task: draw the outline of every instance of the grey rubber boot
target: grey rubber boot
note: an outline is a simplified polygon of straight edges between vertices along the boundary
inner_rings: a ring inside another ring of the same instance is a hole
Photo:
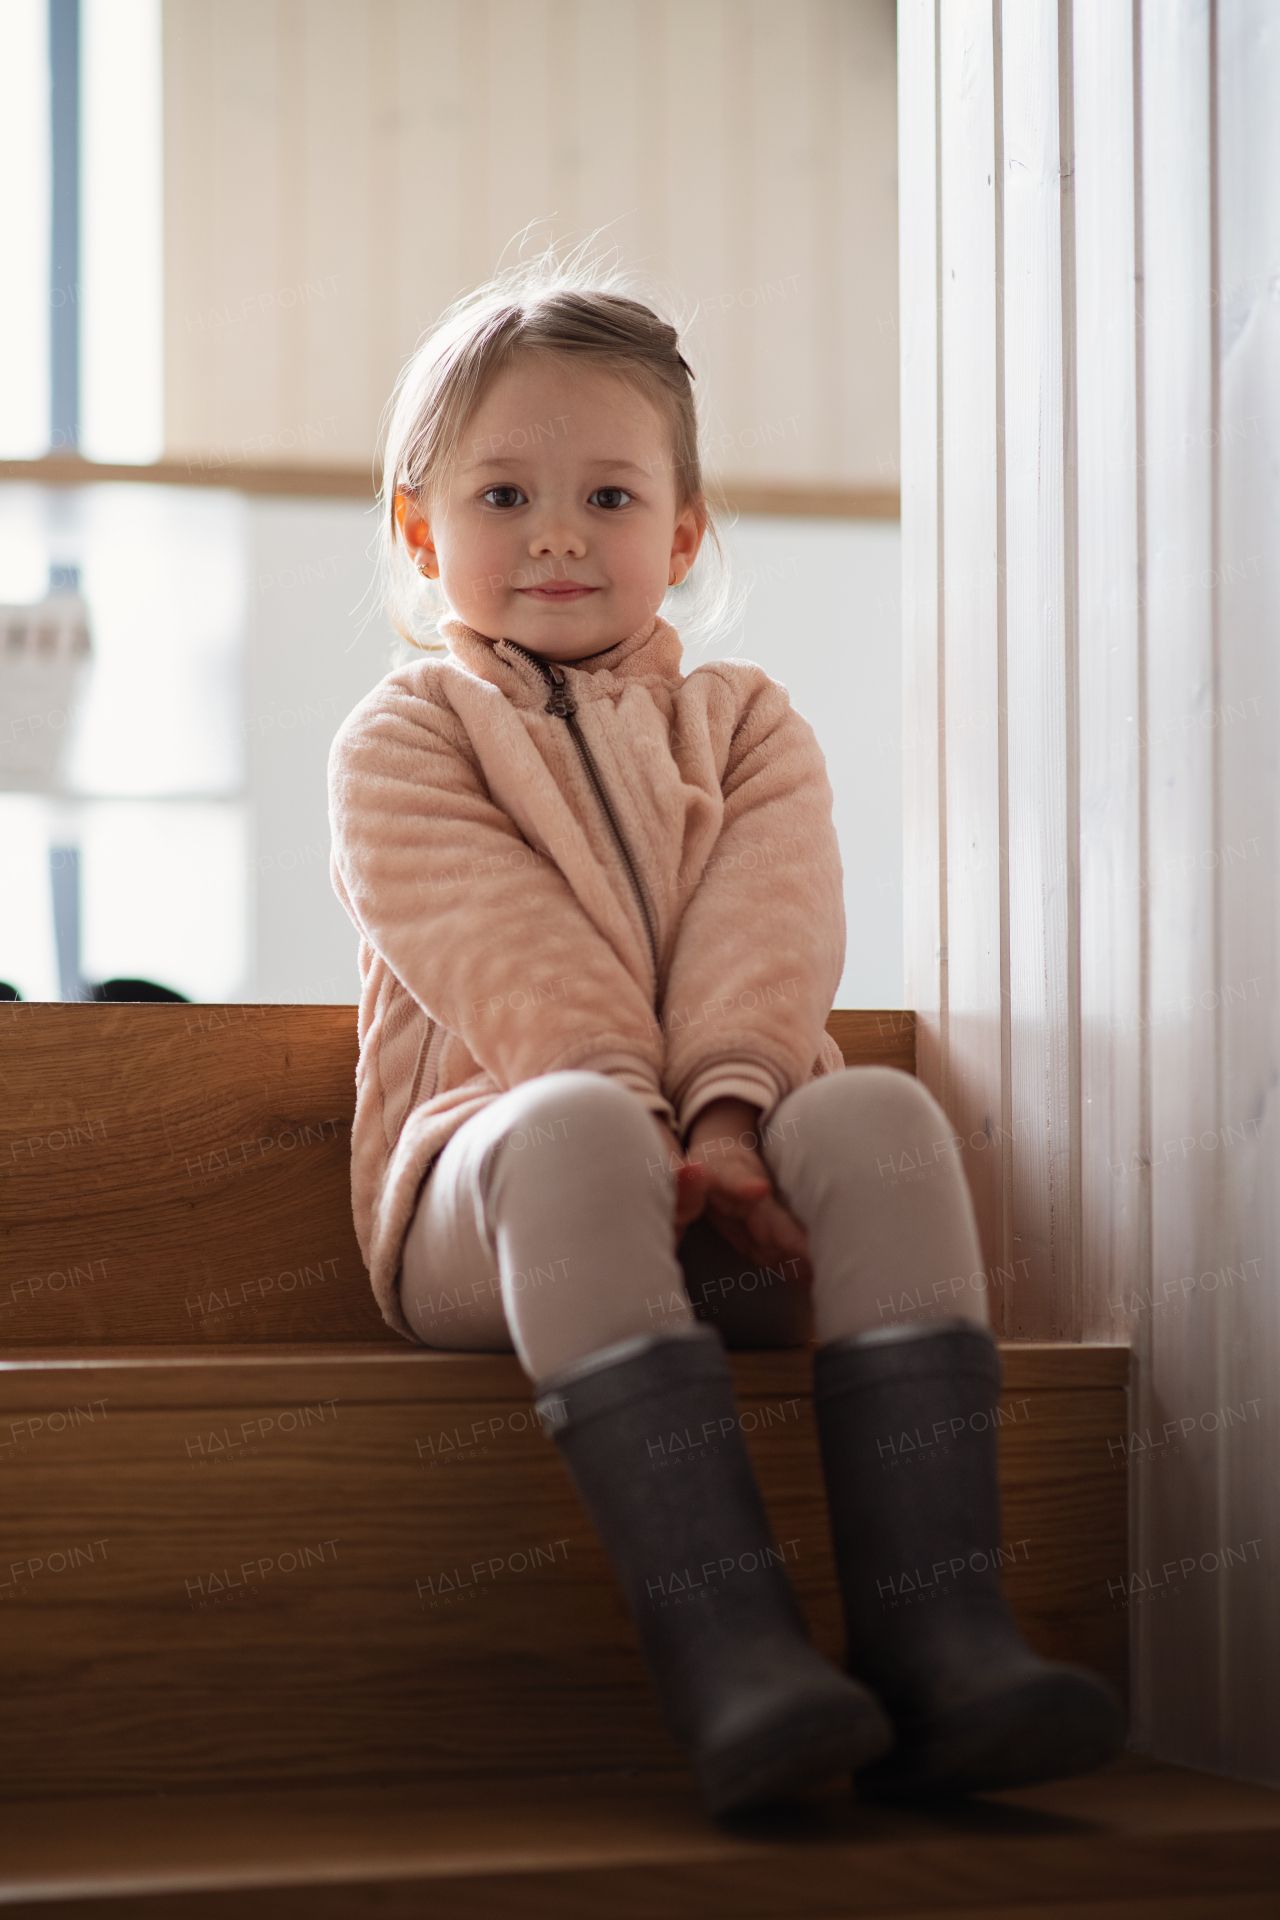
[[[1044,1660],[1027,1648],[1001,1589],[999,1567],[1017,1553],[1001,1536],[997,1474],[999,1358],[993,1337],[967,1319],[885,1329],[827,1346],[815,1358],[815,1398],[836,1560],[844,1603],[849,1671],[877,1694],[894,1721],[898,1740],[891,1753],[858,1773],[859,1788],[880,1799],[954,1794],[1019,1785],[1088,1771],[1113,1757],[1124,1743],[1125,1717],[1120,1702],[1103,1682],[1085,1670]]]
[[[631,1340],[539,1385],[538,1406],[617,1574],[662,1708],[676,1738],[689,1749],[708,1811],[722,1815],[774,1800],[801,1786],[863,1765],[890,1747],[893,1732],[876,1702],[812,1647],[756,1482],[740,1426],[728,1364],[715,1331],[702,1329],[687,1336]]]

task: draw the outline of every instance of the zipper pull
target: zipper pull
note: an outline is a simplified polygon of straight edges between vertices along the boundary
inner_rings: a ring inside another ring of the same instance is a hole
[[[550,663],[543,663],[552,682],[553,690],[544,710],[549,714],[566,720],[576,714],[576,703],[568,688],[565,677],[559,668]]]

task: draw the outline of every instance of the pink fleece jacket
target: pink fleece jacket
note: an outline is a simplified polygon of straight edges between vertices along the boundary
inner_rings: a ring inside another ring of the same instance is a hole
[[[449,654],[392,671],[345,721],[329,761],[333,886],[359,932],[362,986],[351,1182],[356,1232],[386,1321],[412,1339],[397,1297],[403,1243],[426,1174],[453,1132],[502,1092],[545,1073],[573,1068],[611,1075],[683,1131],[709,1101],[735,1095],[767,1110],[804,1080],[842,1065],[823,1028],[843,968],[842,877],[824,761],[811,729],[760,667],[734,660],[710,661],[683,675],[678,633],[658,618],[611,650],[563,669],[589,746],[646,885],[660,948],[657,981],[642,913],[600,801],[563,719],[547,712],[548,688],[534,665],[508,642],[493,643],[455,621],[445,628]]]

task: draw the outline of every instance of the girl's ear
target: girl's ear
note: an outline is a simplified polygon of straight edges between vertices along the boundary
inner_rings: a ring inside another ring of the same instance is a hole
[[[706,525],[706,511],[704,502],[699,499],[687,503],[677,519],[673,535],[670,562],[669,585],[680,584],[692,569],[701,545]]]
[[[426,578],[439,578],[439,564],[428,521],[422,512],[417,495],[399,488],[395,495],[394,508],[397,525],[406,548],[416,567]]]

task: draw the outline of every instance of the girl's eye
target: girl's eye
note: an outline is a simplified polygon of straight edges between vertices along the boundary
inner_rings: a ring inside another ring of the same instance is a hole
[[[485,490],[481,497],[487,504],[500,509],[506,509],[527,502],[521,490],[513,485],[498,485]]]
[[[628,504],[632,496],[623,489],[616,487],[601,487],[591,495],[588,503],[609,510],[616,510]]]

